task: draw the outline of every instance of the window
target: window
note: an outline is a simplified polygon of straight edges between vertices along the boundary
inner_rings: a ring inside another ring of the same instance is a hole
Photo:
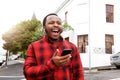
[[[114,40],[113,35],[107,34],[105,36],[105,46],[106,46],[105,50],[107,54],[112,54],[112,47],[114,44]]]
[[[114,10],[114,6],[112,5],[106,4],[106,22],[113,23],[114,21],[114,17],[113,14],[114,16],[113,10],[114,12],[113,8]]]
[[[80,52],[81,53],[86,53],[86,47],[88,44],[88,35],[78,35],[77,39],[78,37],[78,43],[77,41],[78,45],[78,49]]]

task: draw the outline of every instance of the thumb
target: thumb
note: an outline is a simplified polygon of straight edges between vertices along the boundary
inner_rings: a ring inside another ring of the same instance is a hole
[[[54,52],[53,57],[56,56],[57,56],[57,55],[59,51],[59,49],[56,49],[55,54]]]

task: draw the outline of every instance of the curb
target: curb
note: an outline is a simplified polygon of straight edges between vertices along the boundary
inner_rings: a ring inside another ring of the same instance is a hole
[[[86,68],[84,69],[84,73],[96,73],[100,71],[107,70],[113,70],[117,68],[114,66],[101,66],[103,67],[98,67],[90,69],[90,70]]]

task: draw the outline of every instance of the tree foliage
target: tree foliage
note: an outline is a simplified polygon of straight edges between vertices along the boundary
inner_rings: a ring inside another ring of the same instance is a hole
[[[18,24],[12,28],[8,31],[3,34],[2,37],[2,39],[6,42],[3,44],[3,48],[6,50],[13,51],[11,52],[18,51],[22,51],[26,50],[28,46],[30,43],[39,39],[43,36],[44,32],[43,34],[41,22],[37,20],[27,20],[29,21],[24,21]]]
[[[3,48],[8,51],[11,52],[23,51],[22,52],[26,51],[29,44],[41,38],[44,34],[42,25],[40,21],[36,20],[27,20],[29,21],[24,21],[18,24],[17,24],[12,28],[8,31],[3,34],[2,37],[2,39],[6,42],[3,44]],[[69,30],[73,30],[73,29],[68,23],[64,22],[63,26],[62,24],[63,28],[63,31]]]
[[[63,31],[67,31],[72,30],[74,29],[66,22],[64,22],[62,26],[63,26]]]

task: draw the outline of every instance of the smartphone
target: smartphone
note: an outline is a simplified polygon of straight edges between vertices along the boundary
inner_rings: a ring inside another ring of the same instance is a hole
[[[68,54],[71,54],[72,50],[73,49],[64,49],[62,52],[61,56],[64,56]]]

